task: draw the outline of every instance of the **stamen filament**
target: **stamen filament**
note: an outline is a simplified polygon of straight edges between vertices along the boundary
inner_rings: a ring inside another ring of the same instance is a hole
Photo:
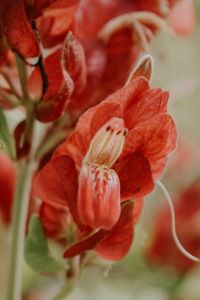
[[[172,201],[168,191],[167,190],[163,184],[159,181],[157,181],[158,186],[162,189],[163,192],[168,203],[169,209],[170,209],[171,221],[171,225],[172,235],[175,243],[177,247],[181,252],[184,255],[191,260],[195,262],[199,262],[200,260],[200,259],[194,256],[187,251],[182,245],[177,236],[176,230],[175,213]]]

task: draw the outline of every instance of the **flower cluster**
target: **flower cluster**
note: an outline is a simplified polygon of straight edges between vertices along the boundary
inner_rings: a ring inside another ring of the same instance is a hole
[[[175,149],[177,137],[175,124],[167,109],[169,92],[151,86],[152,68],[151,56],[146,56],[136,68],[139,56],[145,52],[149,52],[150,43],[158,31],[165,31],[169,34],[176,32],[181,35],[191,34],[195,25],[194,9],[192,0],[154,0],[148,1],[114,0],[0,0],[0,141],[7,153],[0,154],[0,220],[9,230],[12,223],[13,233],[11,247],[11,271],[8,286],[8,300],[20,300],[19,289],[22,270],[20,270],[23,252],[28,263],[38,273],[53,273],[61,270],[70,279],[76,276],[73,265],[73,257],[77,256],[81,259],[78,266],[79,269],[88,251],[93,249],[97,255],[105,259],[116,261],[122,259],[128,252],[134,238],[134,228],[141,215],[144,197],[153,191],[155,183],[161,176],[167,163],[169,154]],[[19,121],[13,121],[13,134],[7,121],[7,110],[11,110],[11,114],[22,115]],[[52,243],[63,253],[54,256],[51,252]],[[69,259],[68,270],[65,263]],[[19,276],[17,281],[12,279]]]
[[[127,86],[120,89],[98,105],[90,109],[81,116],[74,131],[69,137],[56,151],[52,158],[40,173],[35,186],[36,195],[43,200],[41,217],[50,236],[65,232],[67,225],[61,218],[67,219],[67,214],[71,214],[80,231],[84,231],[91,236],[84,241],[65,252],[65,257],[75,255],[82,251],[95,246],[98,252],[103,256],[110,259],[119,259],[126,254],[131,244],[133,232],[134,217],[138,215],[137,209],[141,207],[142,198],[154,189],[154,180],[159,177],[163,170],[167,160],[167,155],[174,149],[176,142],[176,130],[172,119],[167,113],[167,107],[168,93],[158,89],[151,89],[147,79],[139,77],[131,81]],[[53,215],[56,211],[61,215],[54,220]],[[109,239],[112,246],[109,250],[107,238]],[[133,203],[125,202],[134,199]],[[54,228],[56,220],[59,224]],[[124,217],[126,222],[121,224]],[[107,246],[105,250],[102,245]],[[109,237],[103,236],[109,234]],[[116,254],[114,248],[116,246]]]

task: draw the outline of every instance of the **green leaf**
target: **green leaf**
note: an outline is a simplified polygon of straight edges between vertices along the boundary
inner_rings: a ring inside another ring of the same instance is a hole
[[[0,109],[0,151],[2,150],[6,150],[12,159],[15,159],[15,150],[14,141],[9,129],[6,118],[1,108]]]
[[[52,256],[51,255],[48,247],[48,243],[44,233],[43,227],[40,220],[38,216],[32,216],[30,223],[29,228],[28,236],[25,243],[25,258],[27,262],[33,270],[37,272],[48,273],[57,272],[63,269],[63,265]]]

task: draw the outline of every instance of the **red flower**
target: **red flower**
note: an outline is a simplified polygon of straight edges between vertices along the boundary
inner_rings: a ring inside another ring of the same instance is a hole
[[[39,41],[35,31],[32,27],[31,22],[38,18],[43,12],[43,11],[49,7],[52,8],[67,7],[75,4],[79,1],[67,1],[57,0],[51,1],[47,0],[45,1],[37,0],[33,3],[30,1],[17,0],[14,2],[11,0],[0,0],[0,16],[2,32],[0,33],[5,35],[9,44],[13,50],[17,51],[20,55],[26,58],[39,58],[40,52]]]
[[[172,119],[167,113],[167,107],[168,93],[158,89],[151,89],[146,78],[139,77],[138,79],[131,81],[129,85],[117,91],[100,104],[84,113],[81,117],[73,133],[56,151],[53,157],[40,173],[35,186],[36,195],[49,205],[65,208],[68,207],[76,223],[81,231],[86,227],[92,229],[100,229],[100,233],[97,233],[98,241],[105,237],[104,232],[109,235],[109,239],[114,238],[115,242],[120,240],[121,232],[119,227],[122,221],[124,230],[127,231],[127,244],[131,245],[132,237],[128,233],[132,226],[128,226],[123,220],[127,212],[123,205],[123,201],[135,198],[135,204],[142,197],[151,192],[154,186],[154,179],[160,175],[164,167],[169,153],[174,149],[176,141],[176,130]],[[133,224],[134,208],[131,204],[133,212],[127,218]],[[124,256],[130,247],[123,248],[120,257]],[[104,247],[97,246],[98,251],[104,254]],[[90,238],[96,241],[96,234]]]
[[[148,1],[144,0],[135,1],[127,0],[106,1],[99,0],[95,1],[91,0],[85,0],[80,3],[74,17],[74,33],[85,49],[86,57],[90,57],[97,46],[101,49],[100,54],[104,64],[100,63],[101,68],[94,70],[94,74],[88,74],[88,83],[82,94],[77,97],[72,97],[67,110],[83,110],[99,102],[122,86],[125,82],[133,66],[137,59],[141,49],[147,50],[149,41],[151,40],[157,29],[166,30],[164,19],[168,17],[171,11],[179,1],[176,0],[172,1],[152,0]],[[186,8],[184,14],[188,21],[184,29],[190,31],[192,20],[194,24],[195,18],[191,16],[190,9],[187,14]],[[134,19],[138,12],[145,12],[142,18],[137,20]],[[95,82],[91,80],[98,71],[98,78]]]
[[[1,193],[0,206],[0,214],[1,218],[5,223],[6,225],[10,224],[11,220],[11,215],[14,191],[16,179],[16,170],[14,164],[6,154],[0,154],[0,162],[1,166],[0,171],[0,189]]]
[[[40,51],[37,39],[33,31],[29,22],[26,10],[24,4],[23,0],[16,0],[13,4],[12,0],[5,1],[1,0],[0,5],[1,15],[2,29],[2,33],[5,35],[10,46],[21,55],[28,58],[36,58],[40,55]]]
[[[194,4],[193,0],[180,0],[178,1],[173,1],[175,2],[172,8],[169,16],[171,21],[171,24],[175,31],[180,35],[191,35],[193,32],[195,28],[195,19],[196,21]]]
[[[184,246],[189,252],[198,257],[199,257],[200,253],[200,232],[199,227],[200,205],[200,184],[199,179],[195,182],[184,191],[180,195],[175,202],[176,225],[177,233]],[[148,250],[147,257],[149,261],[155,264],[162,265],[170,266],[180,273],[184,273],[188,271],[196,265],[193,261],[184,256],[176,246],[173,240],[171,233],[171,218],[169,213],[166,207],[155,219],[155,229],[152,242]]]
[[[34,69],[29,79],[29,89],[31,96],[37,99],[40,99],[37,104],[37,111],[36,111],[38,120],[45,122],[49,122],[59,118],[63,112],[70,99],[72,93],[79,95],[86,85],[86,76],[87,74],[85,57],[84,50],[79,41],[75,38],[70,31],[64,42],[62,52],[60,48],[45,58],[44,63],[44,68],[47,79],[47,86],[44,91],[44,79],[41,75],[40,68],[38,67]]]

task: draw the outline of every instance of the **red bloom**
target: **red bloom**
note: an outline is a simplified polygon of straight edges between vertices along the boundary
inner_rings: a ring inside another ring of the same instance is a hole
[[[9,0],[7,1],[1,0],[0,5],[1,13],[2,29],[2,33],[6,35],[7,40],[11,47],[21,55],[28,58],[35,58],[39,56],[40,51],[37,39],[33,31],[29,22],[25,7],[23,1],[24,0],[16,0],[13,4],[13,1]]]
[[[199,257],[200,253],[200,233],[199,226],[200,204],[200,185],[199,179],[195,182],[184,191],[182,193],[175,202],[176,225],[177,233],[184,246],[189,252],[198,257]],[[196,263],[190,260],[182,254],[176,246],[173,240],[171,233],[171,220],[170,215],[166,207],[155,219],[155,229],[153,239],[147,254],[148,260],[154,264],[170,266],[180,273],[184,273],[188,271],[196,265]]]
[[[2,219],[5,223],[7,225],[10,223],[11,219],[11,215],[14,191],[16,179],[16,170],[14,165],[10,159],[6,154],[0,154],[0,162],[1,166],[0,171],[0,191],[1,195],[0,202],[0,215]]]
[[[180,0],[175,2],[172,8],[169,16],[171,21],[171,24],[175,31],[180,35],[188,35],[192,34],[195,28],[195,19],[196,21],[195,15],[195,11],[194,4],[193,0]]]
[[[84,228],[99,229],[109,233],[110,239],[116,235],[120,238],[121,232],[118,227],[121,221],[124,225],[125,231],[129,231],[132,226],[128,226],[124,221],[124,211],[121,202],[131,199],[135,199],[135,204],[142,197],[151,192],[154,186],[154,179],[160,175],[166,162],[167,155],[174,149],[176,141],[176,133],[175,126],[171,118],[167,113],[167,106],[168,93],[158,89],[150,89],[147,79],[140,77],[110,96],[104,101],[81,116],[75,130],[71,135],[57,150],[52,158],[40,173],[35,186],[36,195],[48,204],[60,207],[68,207],[74,219],[80,230]],[[104,250],[99,245],[98,249],[106,258],[108,253],[104,255]],[[128,251],[128,247],[121,252],[121,258]],[[127,243],[132,240],[131,235],[127,234]],[[110,252],[110,259],[115,259],[115,254]],[[131,214],[130,222],[133,222],[134,214]],[[99,232],[98,240],[103,238]],[[118,241],[117,236],[113,240]]]
[[[38,97],[40,100],[37,105],[37,117],[40,121],[49,122],[59,118],[63,112],[73,92],[78,95],[84,88],[86,83],[86,67],[85,56],[83,48],[79,41],[75,38],[71,32],[69,32],[63,45],[62,52],[60,48],[48,56],[44,61],[44,67],[47,78],[47,87],[44,91],[44,78],[42,78],[39,66],[35,68],[29,79],[29,88],[30,94],[38,100]]]

